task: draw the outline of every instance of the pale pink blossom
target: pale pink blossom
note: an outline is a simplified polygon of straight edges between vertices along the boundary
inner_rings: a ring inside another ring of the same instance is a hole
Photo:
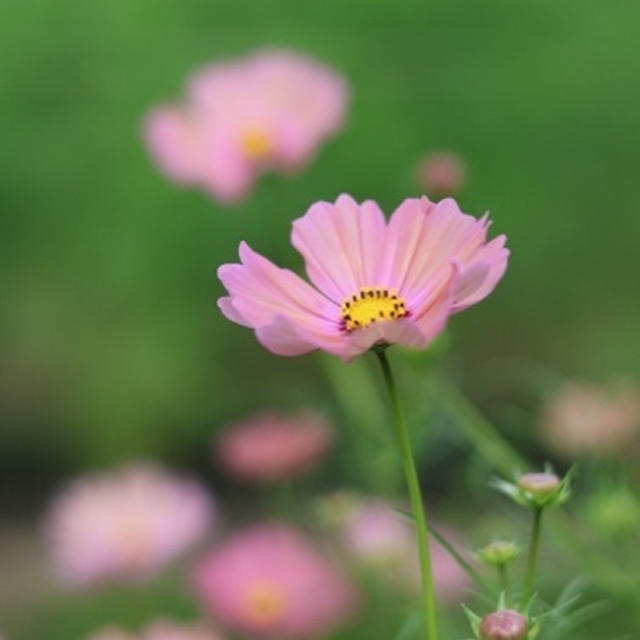
[[[192,625],[181,624],[168,620],[158,620],[147,627],[144,631],[140,640],[222,640],[222,636],[205,626],[200,624]]]
[[[323,141],[340,129],[344,121],[348,100],[346,81],[333,70],[306,56],[292,51],[268,49],[252,53],[244,57],[212,64],[196,72],[187,83],[187,95],[182,105],[166,105],[157,107],[148,114],[145,126],[145,136],[150,153],[165,174],[176,182],[202,187],[217,199],[231,201],[244,197],[260,174],[267,170],[285,172],[297,170],[307,164]]]
[[[166,619],[159,619],[151,623],[147,626],[138,634],[133,634],[124,631],[116,627],[107,627],[87,637],[86,640],[223,640],[220,635],[209,628],[201,624],[185,624]]]
[[[374,569],[378,569],[393,583],[419,589],[420,581],[418,552],[414,529],[410,520],[397,509],[393,504],[381,499],[365,499],[345,514],[344,522],[340,530],[340,538],[345,551],[359,563]],[[432,538],[430,542],[430,548],[433,576],[438,598],[445,603],[460,603],[470,585],[468,575],[439,543]],[[458,536],[448,528],[443,528],[442,533],[446,532],[446,538],[461,550]]]
[[[267,638],[309,638],[324,634],[353,614],[357,599],[353,586],[336,570],[303,533],[287,525],[274,523],[259,525],[236,533],[201,562],[196,571],[196,589],[203,604],[216,620],[231,630],[254,637]]]
[[[415,548],[413,531],[406,517],[393,508],[392,504],[380,499],[361,500],[359,505],[345,515],[345,520],[341,532],[342,543],[350,555],[362,563],[389,567],[404,563]]]
[[[370,200],[359,204],[347,195],[342,195],[333,203],[319,202],[311,206],[305,215],[293,223],[292,243],[304,258],[311,286],[293,272],[278,267],[242,242],[239,251],[241,263],[220,266],[218,275],[230,295],[219,299],[218,304],[225,316],[234,322],[252,328],[261,344],[276,354],[293,357],[319,348],[348,360],[377,344],[398,343],[410,347],[425,348],[444,328],[450,315],[478,302],[491,292],[506,270],[508,252],[503,234],[487,242],[488,216],[479,220],[461,212],[455,201],[449,198],[434,204],[425,197],[405,200],[387,222],[377,204]]]
[[[288,478],[308,470],[317,464],[333,444],[334,432],[322,416],[311,413],[304,413],[288,415],[274,412],[266,412],[252,417],[241,423],[227,427],[217,441],[217,456],[222,465],[230,474],[247,481],[266,482]]]
[[[624,451],[638,434],[640,427],[640,393],[632,387],[626,386],[615,389],[608,389],[591,384],[574,382],[568,385],[551,399],[543,409],[540,420],[540,430],[543,438],[558,452],[568,457],[587,455],[609,455]]]
[[[460,155],[451,151],[433,151],[422,158],[417,168],[417,177],[420,187],[427,193],[439,197],[456,195],[464,185],[466,178],[466,166]]]
[[[136,636],[132,634],[114,626],[110,626],[101,629],[87,636],[85,640],[139,640]]]
[[[193,545],[205,532],[214,514],[214,507],[202,488],[192,480],[173,475],[151,464],[139,463],[128,465],[110,472],[98,473],[80,478],[71,483],[54,501],[46,525],[46,533],[57,574],[71,586],[83,586],[105,580],[145,578],[161,569],[169,562]]]

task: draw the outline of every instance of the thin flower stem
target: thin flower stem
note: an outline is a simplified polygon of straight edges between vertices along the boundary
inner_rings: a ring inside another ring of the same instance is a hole
[[[378,357],[388,392],[394,420],[394,426],[399,444],[413,512],[415,520],[422,581],[422,606],[424,618],[424,628],[426,640],[438,640],[438,636],[435,599],[435,593],[429,548],[429,538],[424,505],[405,419],[399,400],[395,380],[383,347],[374,351]]]
[[[428,531],[466,573],[482,588],[491,593],[495,593],[495,588],[486,581],[464,558],[446,538],[435,529],[431,525],[427,524]]]
[[[500,587],[501,592],[504,593],[505,600],[509,601],[508,600],[509,592],[510,589],[508,573],[507,569],[506,564],[499,564],[497,567],[498,574]]]
[[[533,594],[540,536],[542,515],[543,509],[538,507],[533,510],[532,530],[528,554],[527,566],[524,585],[523,598],[523,604],[526,604]]]

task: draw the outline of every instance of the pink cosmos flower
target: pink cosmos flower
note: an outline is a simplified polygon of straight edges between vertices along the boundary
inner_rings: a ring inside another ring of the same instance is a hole
[[[418,554],[414,531],[409,520],[390,503],[380,499],[366,499],[361,501],[359,506],[350,510],[346,515],[340,534],[342,544],[350,556],[362,564],[383,571],[386,577],[400,586],[407,585],[419,589],[421,580],[419,571]],[[434,540],[430,540],[430,550],[433,574],[437,596],[443,603],[460,604],[470,584],[468,576],[442,547]],[[448,529],[441,529],[447,539],[455,542],[456,547],[460,547],[457,535]]]
[[[323,417],[309,413],[289,416],[277,413],[264,413],[255,416],[240,424],[231,426],[224,431],[217,441],[217,454],[221,463],[228,472],[241,479],[249,481],[274,481],[294,476],[311,468],[324,456],[331,446],[334,438],[332,429]]]
[[[540,421],[540,428],[543,438],[557,451],[569,457],[585,455],[610,455],[624,450],[640,432],[640,392],[629,386],[609,390],[592,384],[575,382],[570,384],[547,403],[543,410]]]
[[[418,183],[426,192],[443,196],[451,196],[457,194],[463,186],[466,179],[466,165],[459,154],[449,151],[433,151],[422,158],[418,166],[417,175]]]
[[[302,533],[284,524],[263,524],[237,533],[203,560],[196,570],[196,587],[203,604],[221,624],[239,633],[262,638],[307,638],[322,635],[351,615],[356,605],[357,597],[353,587],[328,562]]]
[[[218,269],[218,276],[230,294],[217,302],[227,319],[253,329],[260,343],[278,355],[295,356],[320,348],[347,361],[380,343],[398,343],[406,346],[424,348],[443,330],[450,315],[478,302],[490,293],[505,272],[508,255],[504,234],[487,242],[488,216],[478,220],[462,212],[453,199],[433,203],[425,197],[405,200],[387,222],[377,204],[370,200],[359,204],[347,195],[341,195],[335,203],[319,202],[311,206],[305,215],[293,223],[292,243],[305,259],[307,273],[315,288],[290,271],[278,267],[241,242],[239,251],[241,264],[225,264]]]
[[[202,536],[212,519],[214,508],[202,488],[193,481],[174,476],[150,464],[139,464],[126,466],[111,472],[96,474],[76,480],[55,499],[46,524],[46,532],[57,573],[71,586],[84,586],[104,580],[145,578],[164,567],[167,563],[186,550]]]
[[[186,101],[181,105],[166,105],[157,107],[148,115],[145,126],[145,137],[150,153],[163,172],[178,183],[201,186],[217,199],[231,201],[243,198],[259,175],[267,170],[290,172],[304,166],[312,157],[323,140],[337,132],[343,124],[348,101],[346,81],[330,69],[306,56],[286,50],[260,50],[245,57],[213,64],[197,72],[188,82]]]

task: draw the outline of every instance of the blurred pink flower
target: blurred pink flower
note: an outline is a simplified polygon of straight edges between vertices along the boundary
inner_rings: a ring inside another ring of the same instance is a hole
[[[611,390],[591,384],[574,382],[568,385],[547,403],[542,412],[540,420],[540,430],[543,437],[556,451],[570,457],[585,455],[608,455],[623,451],[638,434],[640,426],[640,392],[629,386]]]
[[[326,632],[353,614],[358,599],[352,585],[330,565],[301,532],[282,524],[264,524],[237,533],[203,560],[196,570],[196,587],[201,599],[214,618],[230,629],[252,636],[274,638],[309,638]]]
[[[341,540],[346,551],[360,563],[375,569],[383,570],[390,581],[420,589],[420,578],[417,547],[412,526],[409,520],[390,503],[380,499],[361,500],[359,507],[352,509],[346,516],[341,532]],[[438,598],[445,603],[460,604],[470,584],[467,574],[435,540],[431,539],[430,546],[433,575]],[[449,541],[460,547],[457,537],[452,531],[443,528],[442,532]]]
[[[201,487],[192,481],[172,475],[150,464],[132,464],[111,472],[95,474],[76,480],[55,499],[46,524],[46,532],[57,573],[72,586],[83,586],[104,580],[144,578],[157,571],[193,544],[203,535],[214,513],[214,507]]]
[[[178,623],[164,619],[160,619],[151,623],[139,634],[131,634],[115,627],[107,627],[88,637],[86,640],[222,640],[222,636],[202,625],[190,625]]]
[[[389,503],[381,499],[361,500],[360,504],[346,515],[345,522],[341,532],[342,541],[349,554],[360,562],[367,564],[385,567],[391,567],[406,563],[409,552],[411,556],[415,550],[414,533],[406,517],[401,514]]]
[[[417,175],[418,184],[425,192],[439,197],[456,195],[463,186],[466,179],[466,166],[460,155],[450,151],[433,151],[423,157],[418,166]]]
[[[188,82],[186,102],[182,105],[166,105],[157,107],[148,115],[145,126],[145,137],[151,154],[163,172],[178,183],[197,185],[207,190],[214,198],[227,201],[237,200],[245,196],[257,177],[266,170],[290,172],[304,166],[312,157],[323,140],[337,132],[343,124],[348,101],[348,92],[345,80],[329,68],[306,56],[291,51],[266,49],[255,52],[245,57],[213,64],[197,72]]]
[[[227,471],[238,478],[250,481],[274,481],[290,477],[313,467],[326,453],[333,443],[333,431],[325,419],[318,415],[309,413],[296,415],[287,415],[276,413],[262,413],[239,424],[231,426],[224,431],[217,441],[217,453],[220,461]]]
[[[222,640],[222,636],[208,628],[202,625],[189,625],[181,624],[168,620],[158,620],[147,627],[142,635],[141,640]]]
[[[434,204],[426,198],[407,199],[396,209],[388,223],[375,201],[356,203],[349,195],[341,195],[335,203],[319,202],[311,206],[305,215],[293,223],[292,243],[305,258],[307,273],[315,288],[290,271],[278,267],[242,243],[239,250],[241,264],[227,264],[220,267],[217,274],[230,294],[217,302],[225,316],[232,321],[254,329],[260,343],[276,354],[293,357],[319,348],[348,360],[377,344],[390,342],[424,349],[443,330],[450,315],[478,302],[491,292],[505,271],[508,257],[504,235],[487,242],[488,216],[478,220],[461,212],[454,200],[446,199]]]
[[[102,629],[86,637],[86,640],[137,640],[136,636],[116,627],[110,626]]]

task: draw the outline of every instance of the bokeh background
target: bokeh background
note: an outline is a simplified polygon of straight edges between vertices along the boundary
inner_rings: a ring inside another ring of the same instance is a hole
[[[375,370],[366,358],[348,367],[316,354],[293,360],[275,357],[259,346],[247,331],[224,320],[213,303],[223,290],[214,273],[218,265],[235,259],[240,239],[282,264],[302,265],[288,241],[291,221],[315,201],[348,192],[358,199],[375,198],[388,213],[406,196],[419,194],[414,167],[428,149],[452,148],[466,160],[469,177],[459,199],[464,210],[479,214],[490,209],[496,232],[507,232],[512,256],[506,277],[488,301],[457,318],[431,355],[398,355],[414,432],[420,442],[420,472],[438,513],[459,527],[472,547],[497,534],[526,538],[524,520],[500,498],[488,495],[485,484],[492,472],[509,467],[508,454],[482,443],[482,414],[509,443],[538,466],[550,458],[564,471],[569,461],[556,458],[536,436],[537,416],[545,395],[567,378],[637,380],[640,374],[637,187],[640,97],[637,39],[640,5],[630,0],[613,3],[502,0],[406,2],[327,0],[323,3],[189,0],[137,1],[4,0],[0,22],[0,115],[2,119],[0,294],[0,625],[16,640],[75,639],[108,621],[137,625],[157,612],[189,617],[197,610],[172,572],[144,588],[68,595],[49,578],[40,532],[42,513],[55,489],[75,474],[137,458],[154,459],[198,475],[232,512],[251,513],[252,494],[229,481],[213,464],[209,444],[216,429],[262,408],[318,408],[336,424],[339,444],[333,456],[298,489],[301,501],[342,486],[388,495],[403,489],[396,465],[370,438],[371,429],[384,433],[387,418]],[[345,130],[323,147],[307,171],[296,177],[266,176],[247,200],[232,206],[219,205],[197,190],[176,188],[156,171],[142,144],[141,121],[152,104],[179,96],[187,73],[204,62],[245,52],[266,44],[307,51],[345,74],[352,87],[352,104]],[[549,538],[547,584],[549,598],[574,574],[586,575],[587,600],[606,600],[608,609],[576,638],[636,637],[638,594],[616,583],[619,560],[597,530],[582,540],[615,575],[605,580],[599,567],[585,566],[563,532]],[[637,457],[623,465],[585,464],[580,482],[585,493],[599,482],[633,478]],[[481,411],[470,416],[458,397],[448,409],[441,405],[454,385]],[[452,638],[465,633],[458,609],[451,611]]]

